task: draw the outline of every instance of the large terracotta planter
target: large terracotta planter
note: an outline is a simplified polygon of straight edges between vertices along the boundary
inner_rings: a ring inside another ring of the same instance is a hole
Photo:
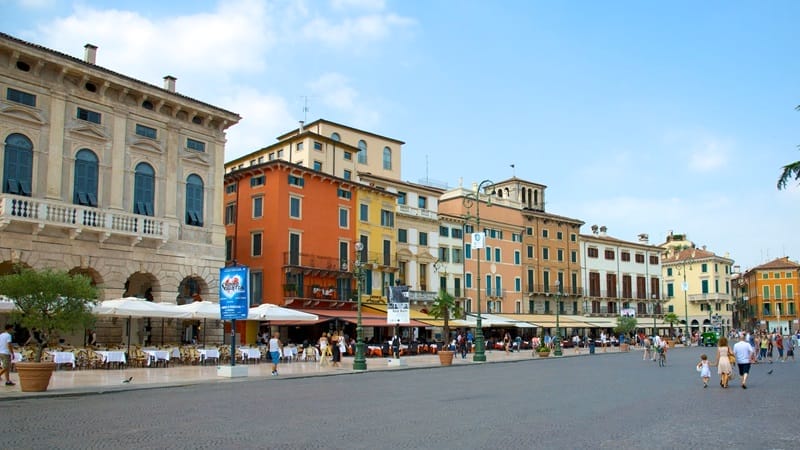
[[[438,354],[441,365],[446,366],[452,365],[453,358],[454,356],[454,352],[452,351],[446,350],[442,350],[438,352]]]
[[[21,391],[26,392],[42,392],[47,390],[51,376],[57,365],[51,362],[20,362],[15,365],[17,369],[19,377]]]
[[[549,357],[550,353],[549,351],[537,351],[538,356],[542,358]]]

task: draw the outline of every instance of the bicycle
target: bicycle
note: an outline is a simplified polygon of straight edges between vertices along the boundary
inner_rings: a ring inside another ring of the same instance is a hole
[[[659,367],[664,367],[666,364],[666,354],[665,349],[659,347],[658,349],[657,347],[657,356],[656,360],[658,364]]]

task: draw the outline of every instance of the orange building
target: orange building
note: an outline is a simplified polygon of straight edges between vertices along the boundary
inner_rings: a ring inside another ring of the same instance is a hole
[[[794,293],[798,291],[799,286],[800,264],[790,261],[788,257],[782,257],[755,267],[745,272],[739,279],[738,283],[742,293],[742,298],[746,307],[742,315],[742,326],[751,329],[760,329],[772,331],[780,329],[784,334],[798,330],[798,316]]]

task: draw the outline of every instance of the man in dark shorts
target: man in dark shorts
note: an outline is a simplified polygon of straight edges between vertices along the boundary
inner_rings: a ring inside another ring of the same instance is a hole
[[[755,359],[755,351],[748,341],[746,336],[743,332],[739,337],[740,340],[733,346],[733,352],[736,358],[736,364],[738,367],[740,377],[741,376],[742,383],[741,385],[743,389],[747,389],[746,383],[752,361]]]

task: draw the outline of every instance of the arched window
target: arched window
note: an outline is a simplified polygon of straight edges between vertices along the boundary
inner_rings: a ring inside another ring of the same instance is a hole
[[[337,132],[333,132],[330,137],[332,141],[340,142],[341,140],[340,136]]]
[[[186,178],[186,224],[188,225],[203,226],[204,185],[202,179],[197,175],[193,174]]]
[[[365,141],[361,139],[358,143],[358,146],[359,150],[357,159],[358,163],[363,164],[367,164],[367,145]]]
[[[74,170],[73,203],[76,204],[97,207],[98,177],[98,159],[96,155],[93,151],[84,148],[78,151],[75,161]]]
[[[391,170],[392,168],[392,151],[389,147],[385,147],[383,150],[383,168],[386,170]]]
[[[142,162],[137,165],[135,169],[134,190],[134,199],[133,210],[134,214],[138,214],[150,216],[154,216],[154,190],[155,186],[154,179],[154,170],[149,164]]]
[[[8,136],[5,141],[5,145],[3,175],[3,184],[2,188],[4,193],[8,193],[25,196],[31,196],[33,153],[33,147],[32,143],[26,136],[14,133]]]

